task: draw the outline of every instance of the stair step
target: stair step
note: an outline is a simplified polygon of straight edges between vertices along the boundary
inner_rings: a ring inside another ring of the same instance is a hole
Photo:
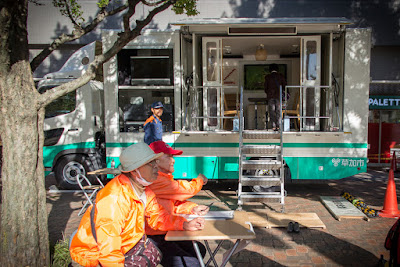
[[[244,130],[243,133],[243,139],[280,139],[280,133],[275,131],[257,130]]]
[[[281,147],[276,145],[244,145],[242,148],[242,154],[244,154],[249,156],[250,154],[253,155],[278,155],[281,151]]]
[[[265,186],[279,186],[281,181],[280,177],[272,176],[274,177],[269,177],[249,176],[242,176],[241,181],[242,185],[245,186],[252,186],[256,185]]]
[[[242,161],[242,169],[245,170],[255,170],[260,169],[279,170],[281,167],[281,161],[275,160],[246,160]]]
[[[272,202],[276,203],[277,202],[281,202],[282,197],[280,192],[265,192],[261,193],[257,192],[242,192],[240,196],[240,200],[243,202],[267,202],[271,203]]]

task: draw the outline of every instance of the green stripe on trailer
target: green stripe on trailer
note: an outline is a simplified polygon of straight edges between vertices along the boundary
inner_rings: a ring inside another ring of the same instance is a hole
[[[367,158],[347,157],[283,157],[290,169],[292,179],[339,179],[351,176],[362,172],[366,172],[367,164]],[[175,156],[175,169],[174,176],[177,178],[192,179],[197,177],[199,173],[202,173],[210,179],[238,179],[238,157],[197,156],[183,156]],[[284,148],[344,148],[367,149],[367,143],[283,143]],[[228,148],[237,148],[239,143],[210,143],[169,143],[170,146],[178,149],[189,148],[197,148],[202,149],[223,147]],[[134,143],[108,143],[106,147],[126,147]],[[111,161],[113,158],[117,167],[119,164],[119,157],[107,157],[107,167],[111,167]],[[274,144],[279,145],[278,143],[246,143],[249,144]]]
[[[367,158],[345,157],[284,157],[286,163],[289,167],[291,172],[291,179],[318,179],[322,180],[329,179],[339,179],[351,176],[360,173],[367,171]]]
[[[313,179],[317,180],[336,179],[341,179],[360,173],[367,171],[367,158],[335,157],[284,157],[285,161],[290,169],[292,179]],[[210,179],[238,179],[238,157],[176,157],[174,177],[191,179],[196,178],[199,173],[202,173]]]
[[[66,150],[75,149],[95,148],[96,146],[95,142],[81,142],[79,143],[69,144],[65,145],[45,146],[43,148],[43,158],[44,158],[43,162],[45,167],[51,167],[53,163],[53,161],[56,155],[62,151]]]
[[[175,161],[175,168],[174,177],[179,178],[185,178],[192,179],[197,177],[201,173],[205,175],[209,179],[238,179],[238,157],[214,157],[174,157]]]
[[[317,180],[334,179],[339,179],[351,176],[359,173],[366,172],[367,168],[367,158],[337,157],[283,157],[290,169],[292,179],[313,179]],[[238,157],[209,157],[175,157],[175,167],[174,178],[192,179],[197,177],[200,172],[210,179],[238,179]],[[119,157],[107,157],[107,167],[111,167],[112,158],[115,162],[115,166],[120,166]],[[110,174],[108,178],[114,178]]]

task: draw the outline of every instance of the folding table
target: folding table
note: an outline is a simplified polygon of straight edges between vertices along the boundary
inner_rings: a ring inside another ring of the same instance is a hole
[[[241,240],[250,240],[256,237],[251,225],[252,224],[246,222],[246,216],[244,212],[239,214],[235,214],[233,219],[227,220],[206,220],[204,229],[197,231],[168,231],[165,237],[165,241],[192,241],[198,258],[202,267],[207,266],[212,260],[215,266],[218,267],[215,257],[224,240],[236,240],[236,241],[232,248],[228,252],[220,267],[224,267],[237,248]],[[210,258],[205,265],[196,241],[204,241]],[[209,240],[219,240],[216,250],[212,251],[208,243]]]

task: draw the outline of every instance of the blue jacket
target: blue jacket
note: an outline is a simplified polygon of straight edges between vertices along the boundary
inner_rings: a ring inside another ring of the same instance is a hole
[[[144,124],[144,132],[145,130],[144,142],[149,145],[151,143],[157,141],[162,140],[162,134],[163,130],[162,125],[162,121],[153,115],[148,118]]]

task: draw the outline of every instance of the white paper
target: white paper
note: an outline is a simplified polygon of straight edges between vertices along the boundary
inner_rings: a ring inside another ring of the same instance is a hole
[[[189,220],[191,220],[195,218],[200,217],[204,218],[206,220],[214,220],[233,219],[234,215],[234,211],[209,211],[206,215],[198,216],[200,215],[188,214],[181,214],[179,215]]]

